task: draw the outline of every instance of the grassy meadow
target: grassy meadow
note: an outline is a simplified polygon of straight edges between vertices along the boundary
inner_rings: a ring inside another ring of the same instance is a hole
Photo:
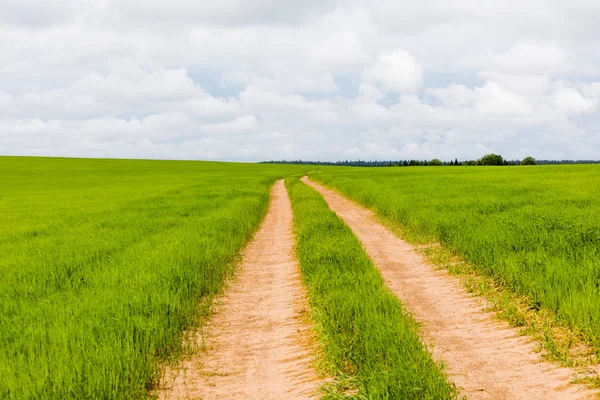
[[[550,310],[563,323],[582,332],[600,355],[600,165],[560,165],[555,166],[500,167],[473,167],[351,168],[320,168],[321,172],[311,174],[312,178],[333,188],[368,208],[373,209],[382,220],[399,227],[410,240],[421,242],[438,242],[473,265],[480,274],[491,277],[500,285],[526,297],[531,310]]]
[[[285,178],[292,202],[297,255],[324,353],[324,366],[337,380],[326,397],[387,398],[443,399],[456,397],[456,391],[419,340],[417,325],[388,290],[374,266],[349,228],[328,208],[321,196],[296,178],[317,167],[305,166],[176,161],[113,160],[0,157],[0,382],[0,398],[15,399],[146,398],[159,381],[164,363],[183,354],[183,334],[201,324],[209,310],[211,301],[234,268],[239,252],[257,229],[267,209],[270,188],[276,179]],[[512,167],[445,167],[375,168],[320,167],[310,176],[371,209],[414,242],[435,242],[472,264],[478,273],[527,298],[529,309],[550,311],[564,324],[582,332],[600,356],[600,166],[572,165]]]
[[[307,167],[169,161],[92,160],[0,157],[0,327],[0,398],[19,399],[145,398],[148,389],[155,385],[160,373],[159,363],[182,352],[182,332],[200,323],[212,295],[219,291],[225,277],[231,270],[239,251],[257,228],[267,209],[270,185],[278,178],[305,171]]]
[[[337,379],[337,386],[330,394],[332,398],[352,392],[354,398],[375,399],[447,399],[456,398],[455,388],[448,383],[439,366],[435,363],[417,335],[417,325],[403,309],[397,298],[386,288],[380,275],[348,226],[331,211],[319,193],[302,183],[296,178],[290,178],[286,181],[292,202],[298,257],[303,278],[308,290],[308,297],[325,354],[325,364]]]

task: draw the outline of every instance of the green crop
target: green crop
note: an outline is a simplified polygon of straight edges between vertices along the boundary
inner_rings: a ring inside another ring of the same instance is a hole
[[[419,339],[415,322],[406,314],[398,300],[385,286],[380,275],[349,228],[330,210],[321,196],[313,189],[299,182],[297,178],[291,178],[286,181],[292,202],[298,255],[303,279],[307,287],[313,317],[316,322],[329,368],[337,378],[339,385],[338,392],[352,394],[357,398],[382,399],[448,399],[456,397],[456,393]]]
[[[322,173],[314,173],[312,177],[375,211],[384,221],[400,227],[408,235],[421,241],[437,241],[469,262],[483,275],[493,277],[498,284],[527,297],[532,310],[543,308],[552,311],[560,321],[584,333],[588,340],[600,355],[600,166],[566,166],[499,167],[414,168],[391,168],[369,169],[345,168],[321,168]]]
[[[218,292],[239,251],[256,229],[266,211],[271,184],[278,178],[308,169],[304,167],[194,162],[16,158],[3,156],[0,160],[0,380],[0,398],[23,399],[144,398],[159,378],[161,362],[182,352],[182,333],[199,324],[201,315],[206,312],[211,296]]]

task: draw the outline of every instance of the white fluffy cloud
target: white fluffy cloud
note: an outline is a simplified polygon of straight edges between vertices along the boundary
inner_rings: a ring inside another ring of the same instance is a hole
[[[306,159],[473,158],[494,150],[512,159],[530,155],[541,158],[600,158],[600,81],[598,41],[600,10],[592,0],[573,0],[567,8],[562,1],[499,2],[378,0],[289,1],[285,6],[274,0],[225,0],[221,2],[104,0],[4,0],[0,6],[0,154],[247,160],[302,158]]]
[[[414,92],[419,91],[422,81],[422,68],[411,55],[410,53],[404,50],[395,50],[389,53],[383,53],[379,55],[375,63],[364,70],[363,77],[364,81],[373,83],[381,86],[384,90],[397,93]]]

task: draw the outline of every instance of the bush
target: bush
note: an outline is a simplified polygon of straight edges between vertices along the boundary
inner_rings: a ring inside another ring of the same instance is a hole
[[[520,162],[520,165],[536,165],[536,160],[532,157],[528,157],[530,156],[526,157]]]
[[[504,165],[504,161],[502,156],[497,154],[492,153],[484,156],[480,159],[477,161],[477,165]]]
[[[441,160],[437,159],[433,159],[429,161],[428,165],[431,166],[442,166],[443,164]]]

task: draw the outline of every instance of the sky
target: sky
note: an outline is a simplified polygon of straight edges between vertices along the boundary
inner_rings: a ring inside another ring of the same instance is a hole
[[[0,155],[18,155],[248,161],[295,159],[326,160],[475,159],[493,151],[513,160],[529,156],[541,159],[600,159],[600,3],[596,0],[419,0],[371,0],[367,1],[299,0],[0,0]]]

